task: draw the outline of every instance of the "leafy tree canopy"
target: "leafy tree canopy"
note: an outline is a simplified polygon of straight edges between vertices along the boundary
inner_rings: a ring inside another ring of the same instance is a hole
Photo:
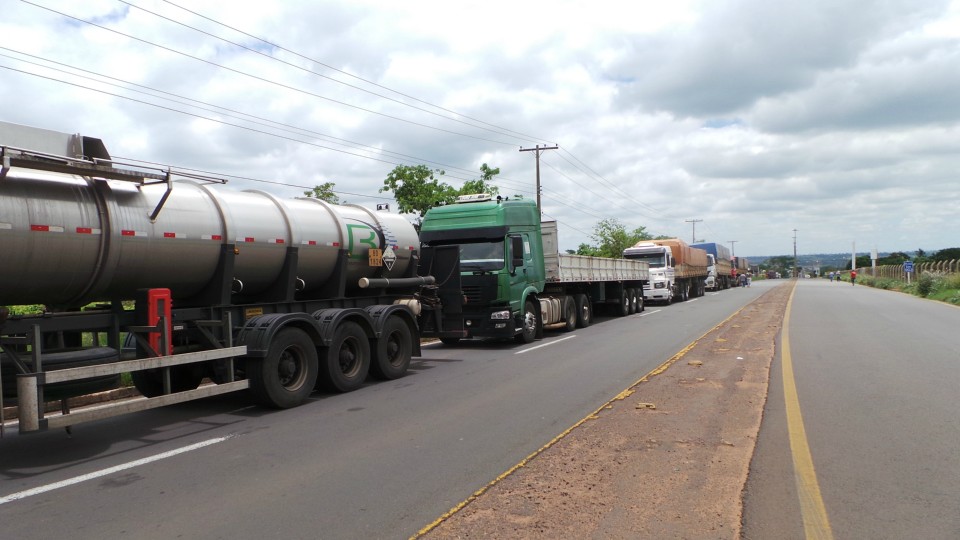
[[[415,213],[420,221],[427,210],[436,205],[453,202],[456,195],[456,190],[447,184],[439,181],[438,177],[444,175],[445,171],[440,169],[432,170],[424,165],[411,166],[405,165],[398,165],[388,175],[384,182],[384,186],[380,188],[379,192],[393,192],[394,198],[398,201],[399,213]]]
[[[391,192],[397,201],[399,213],[412,213],[417,215],[417,222],[420,222],[427,211],[435,205],[453,203],[458,195],[481,193],[499,194],[499,189],[490,181],[500,172],[500,168],[491,168],[485,163],[480,167],[481,174],[480,178],[467,181],[458,189],[438,179],[446,173],[440,169],[431,169],[424,165],[411,166],[407,165],[399,165],[390,172],[379,192]]]
[[[872,258],[868,255],[856,256],[856,264],[858,268],[871,267],[872,265]],[[850,270],[851,268],[850,261],[848,260],[845,265],[843,269]]]
[[[333,191],[334,186],[334,182],[325,182],[325,183],[315,186],[312,190],[304,191],[304,196],[315,198],[334,204],[342,204],[346,202],[341,200]]]
[[[912,259],[909,255],[903,252],[893,252],[884,257],[878,258],[877,263],[878,266],[885,265],[901,265],[904,261]],[[870,262],[865,266],[871,266]],[[858,256],[858,265],[860,265],[859,260]]]
[[[499,188],[491,183],[492,179],[501,172],[499,168],[491,168],[484,162],[480,168],[481,174],[480,178],[466,181],[462,187],[458,190],[457,195],[464,195],[486,193],[495,196],[499,194]]]
[[[634,245],[638,242],[653,239],[643,226],[636,228],[632,232],[628,232],[623,224],[615,218],[609,218],[600,221],[594,228],[594,234],[590,237],[599,245],[593,246],[581,244],[577,251],[578,254],[611,258],[620,258],[625,249]]]
[[[960,247],[955,247],[953,248],[948,248],[940,250],[933,255],[932,259],[935,261],[941,261],[960,260]]]

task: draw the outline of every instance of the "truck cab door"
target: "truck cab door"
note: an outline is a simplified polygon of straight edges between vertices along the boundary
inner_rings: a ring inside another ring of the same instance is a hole
[[[531,278],[528,274],[532,266],[532,255],[529,248],[530,244],[526,233],[507,235],[509,249],[508,262],[511,310],[517,311],[522,307],[520,304],[524,290],[529,286]]]

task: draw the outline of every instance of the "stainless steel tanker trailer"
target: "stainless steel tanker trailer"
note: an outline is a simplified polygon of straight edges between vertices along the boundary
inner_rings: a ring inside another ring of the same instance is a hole
[[[311,198],[285,200],[263,191],[233,191],[222,188],[223,181],[165,169],[150,169],[113,162],[101,140],[0,122],[0,401],[17,404],[20,432],[66,427],[88,420],[246,389],[262,404],[283,409],[301,404],[317,386],[343,392],[358,388],[369,375],[390,380],[405,374],[412,356],[420,355],[420,336],[463,336],[457,247],[420,249],[415,228],[400,216],[351,205],[333,205]],[[62,414],[45,414],[47,403],[115,384],[121,373],[129,373],[144,398],[91,411],[62,409]],[[21,314],[7,306],[43,305],[42,313]]]

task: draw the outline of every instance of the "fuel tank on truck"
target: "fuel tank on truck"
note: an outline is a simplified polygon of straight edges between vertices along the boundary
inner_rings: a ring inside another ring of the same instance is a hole
[[[283,199],[262,191],[236,191],[219,185],[188,180],[174,181],[169,196],[152,222],[150,218],[168,189],[166,183],[148,185],[12,167],[0,181],[0,305],[37,304],[73,307],[100,300],[129,299],[140,288],[170,288],[175,298],[189,298],[209,286],[218,266],[222,244],[235,245],[234,288],[244,295],[254,295],[270,287],[280,278],[288,246],[298,247],[297,289],[305,293],[319,288],[333,276],[339,251],[344,248],[349,254],[346,272],[348,292],[364,277],[401,277],[407,269],[419,240],[413,226],[400,215],[376,212],[354,205],[332,205],[313,198]],[[390,270],[368,265],[368,249],[392,246],[398,258]]]

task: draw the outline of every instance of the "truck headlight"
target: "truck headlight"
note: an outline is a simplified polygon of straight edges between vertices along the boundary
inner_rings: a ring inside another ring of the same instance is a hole
[[[511,313],[508,309],[503,311],[499,311],[491,313],[490,318],[494,320],[509,320],[511,317]]]
[[[659,281],[654,283],[654,288],[660,289],[665,288],[666,283],[664,282]]]

